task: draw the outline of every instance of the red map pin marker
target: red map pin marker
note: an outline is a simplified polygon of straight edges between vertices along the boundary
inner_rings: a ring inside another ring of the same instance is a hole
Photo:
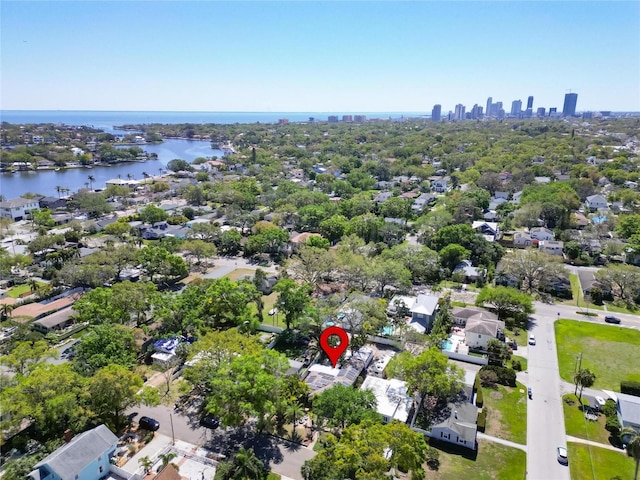
[[[335,368],[338,360],[343,353],[348,348],[349,338],[347,332],[341,328],[336,326],[327,327],[321,334],[320,339],[320,345],[331,361],[333,368]],[[339,336],[340,344],[334,347],[329,344],[329,337],[333,335]]]

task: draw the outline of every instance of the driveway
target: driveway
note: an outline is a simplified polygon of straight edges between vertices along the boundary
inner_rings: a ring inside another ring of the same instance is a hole
[[[171,438],[175,435],[175,440],[182,440],[228,456],[232,455],[241,446],[248,448],[253,448],[257,456],[266,463],[270,465],[272,471],[295,480],[302,480],[301,467],[305,461],[314,457],[315,451],[288,441],[267,435],[256,434],[252,425],[236,428],[219,428],[215,430],[208,429],[200,426],[197,415],[179,413],[166,406],[142,407],[129,409],[126,413],[135,421],[142,415],[149,416],[159,421],[160,425],[158,432]]]
[[[536,346],[528,346],[528,370],[525,383],[533,389],[533,398],[528,400],[527,417],[527,478],[535,480],[570,480],[569,467],[561,465],[557,460],[556,451],[557,446],[566,446],[566,437],[562,404],[559,371],[553,322],[557,319],[557,310],[547,315],[538,313],[533,318],[529,332],[536,336]]]

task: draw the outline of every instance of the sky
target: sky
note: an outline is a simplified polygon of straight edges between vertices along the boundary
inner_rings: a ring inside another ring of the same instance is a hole
[[[441,104],[444,113],[461,103],[469,110],[476,103],[484,107],[489,95],[509,112],[512,101],[534,95],[534,107],[562,107],[564,95],[570,91],[578,94],[577,110],[640,111],[640,2],[541,1],[537,2],[423,1],[277,1],[52,1],[0,1],[0,110],[242,111],[261,112],[430,112],[434,104]]]

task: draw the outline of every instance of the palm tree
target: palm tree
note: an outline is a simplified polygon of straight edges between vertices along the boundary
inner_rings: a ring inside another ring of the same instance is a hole
[[[581,369],[574,375],[574,380],[576,387],[575,395],[577,392],[578,386],[580,386],[580,390],[579,399],[581,401],[582,392],[585,387],[588,388],[594,384],[596,377],[594,373],[587,369]]]
[[[12,311],[15,307],[14,305],[8,304],[5,303],[0,306],[0,317],[3,321],[9,318],[9,316]]]
[[[63,187],[59,186],[56,186],[55,188],[58,194],[59,198],[60,198],[61,191],[63,190]]]
[[[128,180],[132,180],[133,179],[133,175],[130,173],[128,173],[127,176]]]
[[[89,175],[88,178],[90,186],[90,189],[93,190],[93,182],[95,182],[95,177],[93,175]]]
[[[157,457],[162,461],[162,465],[159,469],[159,471],[163,470],[171,461],[172,460],[177,457],[177,454],[173,452],[167,452],[169,453],[157,455],[159,456]]]
[[[149,457],[150,456],[143,456],[137,461],[144,470],[145,474],[149,473],[154,463]]]
[[[241,447],[235,456],[233,461],[232,478],[237,479],[259,480],[262,478],[264,471],[264,466],[262,462],[255,454],[254,450]]]
[[[634,458],[636,463],[635,468],[634,480],[638,480],[638,474],[640,462],[640,431],[636,430],[631,427],[624,427],[620,433],[620,438],[624,444],[626,444],[627,451],[631,453]]]
[[[297,419],[298,419],[304,415],[304,410],[302,406],[297,402],[288,405],[285,411],[285,418],[291,421],[292,425],[291,438],[294,439],[296,435],[296,423]]]

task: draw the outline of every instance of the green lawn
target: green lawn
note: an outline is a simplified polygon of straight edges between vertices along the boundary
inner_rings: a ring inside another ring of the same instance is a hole
[[[23,294],[32,292],[30,284],[22,284],[12,288],[7,292],[7,296],[13,298],[19,298]],[[37,282],[38,288],[46,283]]]
[[[582,367],[591,370],[597,377],[593,388],[602,389],[620,390],[620,381],[627,380],[640,381],[640,361],[637,354],[640,344],[640,331],[628,328],[562,319],[554,323],[555,327],[560,373],[561,377],[567,381],[572,382],[577,358],[582,352]]]
[[[511,360],[515,360],[520,361],[521,365],[521,371],[526,371],[528,368],[528,360],[527,358],[515,355],[512,355]]]
[[[628,457],[624,451],[617,452],[606,449],[576,443],[568,442],[568,454],[571,477],[572,480],[608,480],[617,476],[622,479],[633,479],[635,465],[632,457]]]
[[[435,444],[439,451],[440,466],[437,471],[432,471],[425,465],[426,480],[458,480],[462,479],[485,480],[512,480],[525,478],[526,462],[526,455],[523,451],[488,441],[483,440],[479,443],[477,455],[475,458],[450,451],[448,446],[440,443]]]
[[[605,302],[607,307],[607,312],[619,313],[638,314],[638,310],[637,309],[633,310],[631,310],[623,306],[614,305],[613,303]]]
[[[244,277],[248,277],[252,278],[255,274],[255,270],[242,268],[237,268],[225,276],[227,277],[234,281],[238,281],[240,279]]]
[[[598,421],[595,422],[585,419],[584,414],[580,408],[578,400],[574,394],[565,394],[563,397],[563,405],[566,433],[568,435],[608,445],[610,445],[609,439],[610,433],[605,429],[606,419],[604,415],[598,415]],[[568,402],[572,402],[570,405]]]
[[[526,387],[518,382],[516,387],[509,387],[500,385],[495,389],[483,388],[484,403],[484,407],[487,412],[486,434],[521,444],[526,445],[527,398]]]
[[[511,339],[515,340],[518,346],[528,346],[528,339],[527,330],[517,329],[518,333],[517,336],[513,330],[505,329],[504,334]]]
[[[572,294],[573,298],[571,300],[567,300],[561,303],[567,305],[578,306],[580,310],[603,310],[603,307],[592,303],[587,304],[584,298],[578,275],[576,274],[570,274],[569,277],[571,285]]]

